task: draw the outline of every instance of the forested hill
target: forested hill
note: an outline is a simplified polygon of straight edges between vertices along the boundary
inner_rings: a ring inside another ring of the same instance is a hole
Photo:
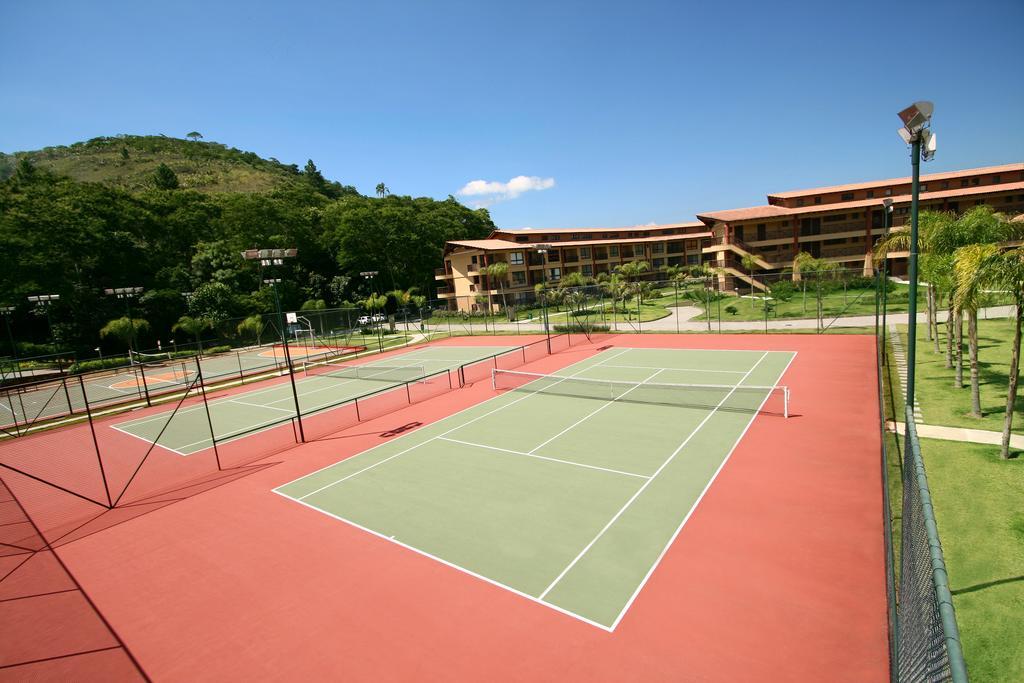
[[[83,182],[100,182],[109,186],[134,191],[146,190],[154,186],[154,173],[162,163],[175,173],[180,188],[209,192],[262,192],[294,186],[302,182],[302,172],[296,164],[286,165],[274,159],[264,159],[252,152],[246,152],[217,143],[201,141],[201,134],[193,132],[194,139],[187,140],[163,136],[132,136],[100,137],[66,146],[54,146],[35,151],[0,154],[0,180],[10,177],[21,159],[27,159],[36,167]],[[331,195],[356,194],[355,188],[327,182],[326,187]]]
[[[19,340],[47,341],[46,318],[26,301],[28,294],[61,294],[61,300],[48,311],[62,348],[90,349],[99,343],[98,331],[107,321],[124,314],[123,303],[102,295],[103,288],[141,286],[146,290],[135,310],[150,323],[152,338],[164,338],[179,316],[188,314],[213,320],[272,311],[273,299],[254,264],[241,261],[240,252],[246,248],[298,247],[299,257],[282,269],[282,306],[293,310],[312,300],[317,305],[335,306],[365,298],[370,286],[358,275],[361,271],[380,271],[373,287],[379,291],[416,287],[421,295],[433,295],[433,270],[441,265],[442,248],[446,240],[481,238],[494,228],[487,210],[470,210],[451,197],[443,201],[390,194],[382,185],[379,196],[362,196],[352,187],[326,180],[311,161],[302,169],[210,143],[155,137],[119,137],[3,157],[0,167],[0,305],[17,307],[12,320]]]

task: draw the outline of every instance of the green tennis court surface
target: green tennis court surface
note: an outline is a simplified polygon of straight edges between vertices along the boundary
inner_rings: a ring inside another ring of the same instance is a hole
[[[456,568],[605,629],[613,630],[757,413],[783,420],[783,391],[758,388],[775,386],[795,354],[786,352],[614,348],[562,370],[554,377],[500,371],[495,377],[500,396],[276,489],[277,493]],[[678,384],[722,385],[718,388],[693,390]]]
[[[301,412],[305,415],[328,409],[352,398],[447,369],[454,369],[465,363],[505,351],[511,347],[487,346],[433,346],[359,365],[345,363],[323,364],[310,364],[308,372],[301,370],[302,364],[297,362],[296,391]],[[210,401],[210,419],[218,444],[231,439],[247,436],[261,429],[278,425],[295,415],[295,402],[290,383],[285,382],[263,389],[237,394]],[[117,424],[113,428],[182,455],[189,455],[211,447],[210,426],[202,404],[178,410],[168,424],[169,411]],[[449,383],[448,377],[441,375],[424,381]],[[359,367],[358,375],[351,371]]]

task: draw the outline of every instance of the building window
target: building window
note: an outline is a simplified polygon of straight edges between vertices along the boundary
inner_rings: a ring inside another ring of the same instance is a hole
[[[700,257],[698,254],[692,254],[687,256],[687,263],[690,265],[699,265],[699,261]]]
[[[868,190],[866,193],[866,198],[874,198],[874,190]]]
[[[560,252],[556,250],[550,250],[547,254],[548,262],[556,262],[560,261]]]
[[[928,187],[928,185],[926,184],[921,184],[919,190],[921,192],[926,192]]]
[[[852,201],[854,198],[854,194],[852,193],[845,193],[841,195],[841,201]]]
[[[976,186],[980,185],[980,178],[975,177],[971,179],[971,185]]]
[[[668,244],[667,251],[669,254],[684,253],[684,243],[680,241],[681,242],[671,242]]]
[[[733,230],[733,234],[735,239],[743,241],[744,237],[744,226],[734,226]]]
[[[618,257],[619,255],[619,250],[617,245],[613,245],[609,246],[609,253],[610,257]]]
[[[969,184],[969,180],[967,179],[962,179],[960,185],[961,183],[961,188],[967,188]]]
[[[847,243],[845,238],[840,238],[838,239],[825,240],[824,243],[825,246],[833,246]]]
[[[523,235],[519,236],[516,236],[516,242],[528,242],[529,240],[529,236]]]
[[[846,214],[834,214],[832,215],[825,216],[822,220],[827,223],[844,221],[848,219]]]
[[[653,261],[653,268],[658,269],[662,267],[663,267],[665,260],[662,258],[654,258]]]
[[[798,198],[796,201],[796,206],[801,207],[805,205],[805,201],[804,198]]]
[[[580,250],[580,259],[591,259],[591,251],[590,247],[581,247]]]
[[[800,231],[801,236],[808,236],[821,234],[821,218],[810,218],[808,219],[802,219]]]
[[[511,275],[512,286],[522,286],[526,284],[526,271],[513,271]]]
[[[757,224],[756,228],[757,232],[757,240],[766,240],[766,224],[762,223],[761,224]]]
[[[622,258],[633,258],[633,245],[623,245],[620,250]]]
[[[995,175],[994,177],[993,175],[992,183],[994,184],[998,184],[1001,182],[1001,178],[999,175]]]
[[[513,265],[523,265],[524,261],[522,252],[512,252],[510,255],[510,263]]]
[[[584,264],[582,267],[582,274],[587,277],[591,277],[593,274],[593,269],[592,265],[588,264]]]
[[[885,192],[885,195],[888,196],[892,196],[892,190],[891,188],[887,188]]]
[[[814,204],[819,205],[822,203],[822,197],[819,196],[814,198]]]
[[[555,281],[560,280],[561,274],[561,268],[550,268],[549,271],[549,276],[550,280]]]
[[[660,254],[664,253],[665,248],[665,244],[662,242],[656,242],[651,245],[651,250],[652,254]]]

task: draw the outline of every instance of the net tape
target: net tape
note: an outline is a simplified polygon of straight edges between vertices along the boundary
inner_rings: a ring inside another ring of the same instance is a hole
[[[129,349],[129,357],[131,365],[158,365],[166,363],[172,359],[170,352],[148,353],[139,352]]]
[[[347,379],[363,379],[390,382],[403,382],[417,380],[423,378],[426,374],[424,366],[418,365],[389,366],[383,365],[354,365],[324,362],[305,364],[305,371],[307,375],[323,376]]]
[[[788,417],[790,392],[787,386],[722,385],[640,382],[562,376],[509,370],[493,369],[492,374],[492,387],[496,390],[515,390],[580,398],[714,409],[725,411],[776,414]]]

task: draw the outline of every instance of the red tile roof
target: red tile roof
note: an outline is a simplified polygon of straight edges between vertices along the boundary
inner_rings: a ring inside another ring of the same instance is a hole
[[[850,209],[880,206],[884,197],[863,200],[851,201],[835,204],[827,204],[788,208],[775,205],[766,205],[762,206],[702,213],[697,216],[708,226],[716,222],[735,222],[747,220],[774,218],[813,213],[835,213]],[[919,200],[926,202],[930,200],[999,193],[1009,191],[1024,190],[1024,181],[1019,182],[954,189],[922,193]],[[894,204],[911,203],[911,194],[889,197]]]
[[[812,195],[868,189],[889,185],[907,184],[911,182],[911,177],[906,177],[823,187],[774,193],[768,195],[769,200],[776,198],[783,199]],[[1020,171],[1024,172],[1024,163],[1015,163],[1002,165],[922,175],[920,181],[926,183],[984,174]]]
[[[527,234],[540,235],[550,233],[573,233],[596,232],[632,232],[659,230],[677,228],[686,228],[703,227],[702,222],[683,222],[681,223],[639,225],[620,227],[591,227],[569,228],[530,228],[498,229],[494,232],[518,234],[517,235]]]
[[[637,238],[617,238],[613,240],[582,240],[547,242],[542,241],[530,242],[515,242],[499,239],[449,241],[446,246],[446,251],[450,251],[447,247],[454,246],[487,251],[493,251],[523,249],[531,250],[542,244],[551,247],[573,248],[581,246],[594,246],[614,244],[616,245],[655,242],[674,240],[708,238],[713,235],[709,230],[698,233],[665,235]],[[703,226],[702,222],[697,224]]]

